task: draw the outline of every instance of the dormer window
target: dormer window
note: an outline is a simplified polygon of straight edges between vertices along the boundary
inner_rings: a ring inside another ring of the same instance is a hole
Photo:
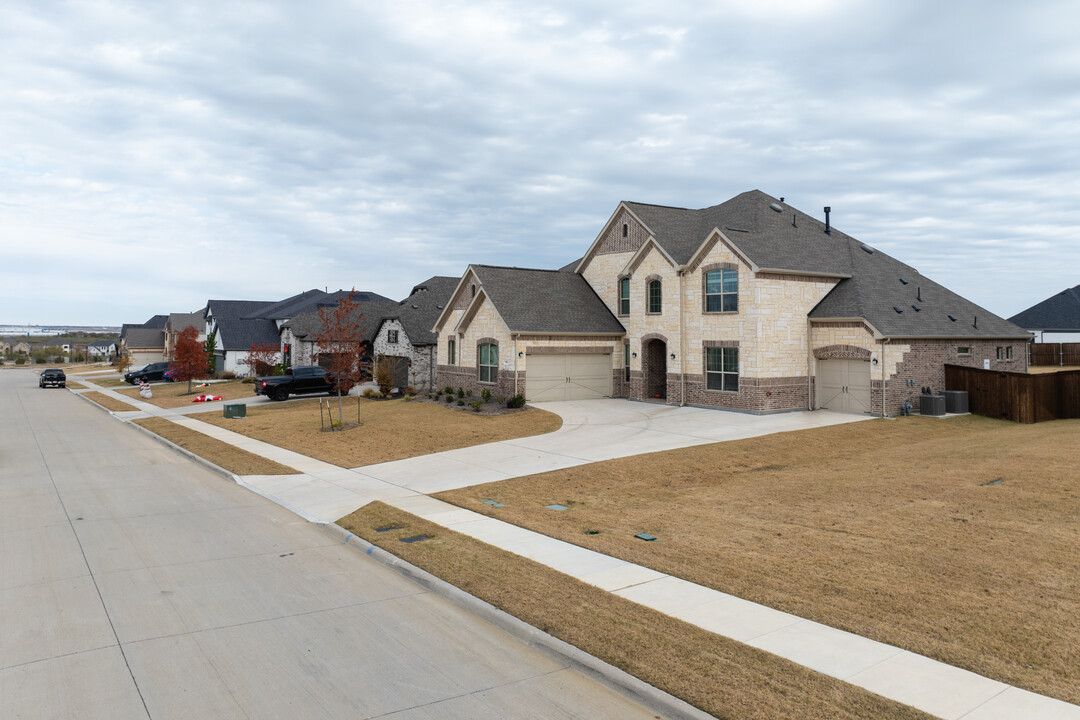
[[[388,330],[387,336],[387,340],[389,344],[398,344],[398,330],[394,329],[392,330]]]
[[[624,223],[622,229],[622,235],[624,238],[628,237],[628,223]]]
[[[471,284],[473,285],[470,285],[471,298],[475,298],[476,292],[476,288],[475,284]]]

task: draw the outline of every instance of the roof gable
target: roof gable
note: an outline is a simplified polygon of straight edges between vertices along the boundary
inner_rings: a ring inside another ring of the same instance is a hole
[[[1068,332],[1080,332],[1080,284],[1060,292],[1010,318],[1010,321],[1029,330]]]

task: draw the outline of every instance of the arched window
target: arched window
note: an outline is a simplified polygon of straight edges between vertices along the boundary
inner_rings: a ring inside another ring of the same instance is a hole
[[[628,237],[628,223],[624,223],[622,229],[622,234],[623,238]]]
[[[658,314],[662,312],[662,288],[660,280],[653,280],[648,283],[648,312]]]

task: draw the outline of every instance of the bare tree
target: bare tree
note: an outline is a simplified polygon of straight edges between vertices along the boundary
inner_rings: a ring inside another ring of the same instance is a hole
[[[312,339],[319,349],[321,359],[327,362],[319,362],[326,367],[330,382],[334,382],[339,404],[339,422],[343,424],[342,396],[363,379],[365,372],[363,353],[364,336],[360,304],[353,300],[356,292],[354,288],[347,296],[343,296],[334,308],[320,307],[318,311],[320,326],[318,331],[312,334]]]
[[[266,376],[274,374],[274,370],[280,354],[279,346],[271,343],[252,343],[246,358],[237,362],[250,366],[255,376]]]

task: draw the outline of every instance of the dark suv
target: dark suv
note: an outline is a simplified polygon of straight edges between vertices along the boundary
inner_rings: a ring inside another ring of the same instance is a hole
[[[40,374],[39,381],[39,387],[42,388],[49,386],[53,386],[62,388],[66,388],[66,376],[63,370],[59,369],[46,369]]]
[[[124,375],[124,380],[129,383],[135,385],[143,380],[150,381],[158,381],[163,380],[164,373],[168,370],[170,362],[154,362],[146,365],[136,370],[130,371]]]

